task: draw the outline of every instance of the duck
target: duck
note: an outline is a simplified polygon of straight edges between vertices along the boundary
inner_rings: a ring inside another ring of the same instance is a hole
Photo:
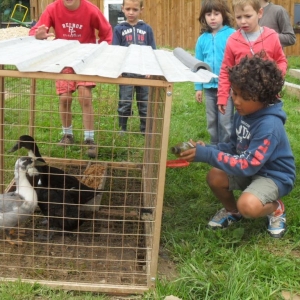
[[[55,230],[62,232],[63,231],[72,231],[78,228],[83,224],[84,220],[84,213],[80,211],[78,203],[76,203],[76,196],[77,192],[72,189],[70,190],[65,190],[37,187],[36,189],[38,200],[38,205],[42,213],[45,217],[45,222],[43,222],[47,224],[49,230],[45,236],[41,232],[38,236],[38,239],[43,240],[50,240],[53,236]]]
[[[28,150],[28,156],[36,158],[46,164],[45,166],[39,166],[37,167],[40,178],[41,186],[46,187],[61,189],[72,190],[72,193],[75,203],[80,204],[84,204],[94,198],[97,194],[101,193],[101,190],[94,189],[86,185],[79,181],[76,177],[71,175],[56,167],[51,166],[47,165],[41,154],[37,145],[35,141],[32,136],[26,135],[22,135],[17,142],[9,151],[9,153],[17,151],[19,149],[24,148]]]
[[[15,162],[14,175],[15,184],[16,188],[15,191],[2,194],[0,194],[0,227],[4,230],[5,234],[5,238],[12,244],[21,244],[22,240],[19,239],[14,241],[10,239],[13,233],[13,229],[18,226],[18,224],[25,222],[34,212],[37,206],[37,194],[34,188],[28,180],[26,174],[30,169],[35,168],[36,164],[38,164],[41,162],[37,162],[31,157],[21,157]],[[6,231],[11,230],[8,232]]]
[[[41,163],[40,164],[36,164],[35,169],[30,172],[29,175],[36,178],[32,182],[38,182],[38,184],[35,188],[38,199],[38,205],[42,213],[46,218],[45,222],[48,226],[50,230],[46,235],[39,234],[38,238],[42,240],[50,240],[53,236],[53,230],[64,231],[72,231],[80,227],[84,221],[84,212],[80,211],[79,205],[86,203],[97,195],[100,191],[89,187],[79,181],[76,177],[66,173],[61,169],[48,165],[42,157],[38,147],[32,137],[28,135],[19,136],[19,139],[9,152],[14,152],[21,148],[24,148],[28,150],[28,156],[32,157]]]

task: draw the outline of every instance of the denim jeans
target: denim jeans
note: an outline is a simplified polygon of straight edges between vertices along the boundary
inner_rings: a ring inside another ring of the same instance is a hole
[[[214,145],[221,142],[228,142],[230,137],[233,119],[233,107],[234,109],[233,103],[231,97],[229,97],[227,105],[225,114],[220,113],[218,109],[217,102],[217,88],[212,88],[210,89],[204,89],[205,94],[206,106],[207,128],[210,135],[210,143]]]
[[[146,124],[147,108],[148,101],[149,87],[144,86],[119,85],[119,95],[118,112],[120,117],[127,117],[132,116],[132,103],[134,99],[134,94],[136,94],[136,98],[141,124],[141,131],[145,131]],[[138,78],[144,78],[144,76],[137,75],[133,74],[123,74],[123,77]],[[126,119],[127,124],[127,118]]]

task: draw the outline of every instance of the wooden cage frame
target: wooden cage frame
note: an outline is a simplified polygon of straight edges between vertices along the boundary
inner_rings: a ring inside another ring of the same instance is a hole
[[[140,294],[156,286],[157,271],[161,226],[163,203],[165,180],[168,143],[173,88],[173,84],[166,81],[165,78],[159,77],[148,79],[122,78],[113,79],[96,76],[92,76],[72,74],[65,74],[43,73],[39,72],[29,73],[20,72],[16,70],[8,70],[2,65],[0,65],[0,151],[0,177],[1,193],[5,192],[8,188],[4,184],[4,173],[3,169],[4,163],[4,152],[5,134],[4,130],[5,86],[5,78],[25,78],[30,80],[30,101],[29,134],[34,136],[35,112],[35,98],[37,86],[37,80],[68,80],[93,81],[98,84],[100,83],[110,84],[147,85],[150,87],[148,112],[149,121],[147,125],[145,139],[146,150],[144,154],[144,159],[147,163],[143,166],[130,162],[126,163],[111,162],[117,167],[125,166],[129,168],[142,168],[142,172],[146,173],[153,172],[154,167],[158,177],[157,183],[152,182],[151,177],[143,181],[143,187],[145,191],[153,188],[153,184],[155,184],[156,193],[155,197],[145,196],[143,200],[145,204],[155,205],[154,222],[145,223],[144,229],[146,233],[147,257],[146,273],[147,275],[147,285],[141,286],[100,284],[92,284],[77,282],[61,282],[46,280],[38,280],[25,278],[21,278],[22,281],[32,283],[36,282],[53,288],[57,288],[82,291],[100,292],[112,294]],[[156,100],[159,94],[164,96],[164,107],[162,124],[163,128],[161,134],[157,137],[161,146],[159,157],[154,159],[153,154],[151,150],[154,146],[155,140],[152,136],[156,129],[155,118],[155,112]],[[17,280],[19,278],[11,278],[1,277],[2,280],[11,281]],[[148,163],[156,159],[155,164]]]

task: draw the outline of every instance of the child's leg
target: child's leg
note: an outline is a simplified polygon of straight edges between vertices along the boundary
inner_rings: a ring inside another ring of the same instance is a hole
[[[59,105],[60,117],[62,122],[62,126],[65,128],[69,128],[72,124],[72,116],[71,112],[72,96],[73,93],[76,89],[76,82],[73,81],[59,80],[55,82],[56,86],[56,92],[59,96]],[[67,67],[63,69],[61,73],[64,74],[73,74],[74,72],[72,68]]]
[[[118,105],[119,121],[119,126],[121,130],[126,131],[127,129],[127,123],[128,117],[132,115],[132,104],[134,92],[134,88],[133,86],[125,85],[120,85],[119,88],[119,101]]]
[[[85,86],[79,86],[78,89],[78,99],[82,109],[83,115],[83,123],[85,130],[89,131],[93,131],[94,129],[94,115],[92,103],[92,96],[91,87]]]
[[[244,192],[240,197],[237,202],[238,211],[246,218],[255,218],[264,217],[268,215],[273,213],[278,207],[278,202],[276,201],[271,202],[264,205],[262,204],[261,200],[254,195],[250,193]]]
[[[216,88],[212,88],[210,89],[206,89],[204,90],[205,94],[206,117],[207,121],[207,129],[210,136],[210,144],[215,145],[219,142],[218,125],[218,117],[219,113],[217,103],[217,90]]]
[[[225,114],[223,114],[218,111],[218,142],[228,142],[230,137],[232,127],[234,111],[233,101],[232,101],[231,97],[229,97],[226,108]]]
[[[79,85],[78,88],[78,99],[82,109],[83,117],[82,115],[83,120],[84,132],[84,144],[87,148],[86,153],[90,158],[96,158],[98,154],[97,147],[94,141],[94,115],[92,101],[92,87],[94,87],[93,83],[92,82],[90,86],[87,82],[87,85]]]
[[[59,106],[60,118],[62,123],[62,127],[63,135],[61,139],[58,144],[58,145],[63,147],[74,144],[74,140],[72,124],[72,114],[71,110],[72,100],[72,94],[70,93],[64,93],[59,95]]]
[[[59,80],[55,82],[56,86],[56,92],[59,96],[59,109],[60,117],[62,124],[63,136],[61,140],[59,141],[58,145],[63,147],[74,143],[74,140],[72,126],[72,114],[71,110],[72,100],[72,94],[76,88],[76,83],[73,81],[69,81]],[[66,68],[61,72],[68,74],[74,71],[70,68]]]
[[[66,128],[70,127],[72,124],[72,115],[71,111],[72,99],[72,93],[64,93],[59,95],[59,108],[60,116],[62,124],[63,127]]]
[[[273,180],[257,175],[252,177],[251,183],[243,190],[243,192],[237,201],[237,206],[240,212],[244,217],[249,218],[254,218],[263,217],[268,215],[272,213],[277,209],[278,205],[277,201],[279,197],[278,190],[276,185]]]
[[[269,221],[268,226],[268,232],[272,237],[279,238],[283,236],[286,230],[286,225],[285,210],[283,202],[279,199],[279,195],[278,188],[273,180],[260,176],[253,176],[251,184],[246,188],[240,197],[237,202],[237,206],[240,212],[244,217],[249,218],[256,218],[263,217],[267,216]]]
[[[229,190],[229,181],[228,176],[225,172],[221,170],[216,168],[212,168],[207,175],[207,182],[210,188],[218,200],[222,203],[224,207],[228,212],[237,213],[238,211],[237,206],[234,195],[233,196],[233,191]]]
[[[214,168],[210,170],[207,176],[207,182],[209,186],[214,194],[223,205],[224,207],[215,214],[213,218],[209,222],[207,226],[214,229],[219,228],[225,228],[235,222],[241,220],[242,215],[238,212],[235,199],[232,190],[229,188],[230,184],[228,175],[224,171]]]
[[[147,109],[148,105],[149,88],[144,86],[137,86],[136,89],[136,97],[137,103],[140,119],[140,130],[143,134],[145,132],[146,126]]]

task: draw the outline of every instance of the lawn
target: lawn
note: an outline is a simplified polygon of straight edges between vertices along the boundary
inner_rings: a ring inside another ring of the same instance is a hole
[[[285,236],[281,239],[273,239],[266,233],[266,219],[245,220],[225,230],[214,231],[206,229],[206,225],[211,216],[221,207],[207,186],[205,179],[209,166],[201,163],[193,163],[187,168],[167,169],[164,202],[161,241],[161,252],[165,258],[176,267],[176,276],[171,279],[165,274],[159,274],[157,281],[157,288],[140,297],[131,299],[162,299],[171,294],[185,300],[214,299],[230,300],[243,299],[283,299],[283,293],[300,294],[300,213],[300,183],[298,177],[293,191],[283,199],[286,206],[288,230]],[[198,104],[194,98],[194,87],[192,83],[181,83],[174,86],[171,123],[169,141],[170,147],[180,142],[191,139],[208,142],[209,138],[206,127],[205,104]],[[109,299],[106,295],[51,290],[38,284],[30,285],[19,282],[13,283],[1,283],[0,288],[0,299]],[[284,92],[283,98],[285,110],[288,116],[286,127],[295,157],[297,170],[300,166],[300,144],[298,140],[300,133],[300,100]],[[289,59],[290,68],[300,68],[296,59]],[[169,158],[174,159],[170,152]]]

